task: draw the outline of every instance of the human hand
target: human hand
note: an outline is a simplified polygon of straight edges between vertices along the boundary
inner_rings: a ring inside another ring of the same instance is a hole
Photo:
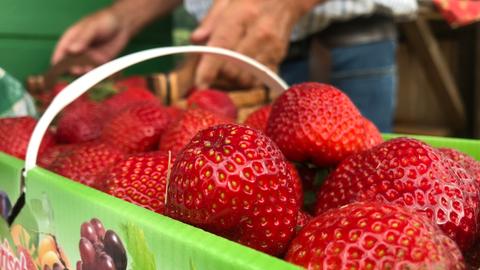
[[[291,32],[297,20],[315,4],[316,0],[261,0],[216,0],[205,18],[197,29],[192,34],[191,39],[194,44],[205,44],[209,46],[220,47],[233,50],[251,57],[275,70],[286,54]],[[203,55],[198,64],[195,77],[195,85],[200,88],[208,88],[215,79],[220,76],[224,79],[235,80],[240,87],[248,87],[256,83],[251,74],[233,65],[227,64],[220,57],[209,55]]]
[[[83,54],[89,56],[96,65],[102,64],[112,59],[121,52],[128,42],[131,35],[128,30],[128,28],[123,25],[121,20],[112,9],[106,8],[82,19],[67,30],[63,35],[57,44],[51,60],[52,64],[56,64],[68,55]],[[74,74],[79,74],[87,72],[94,67],[90,65],[73,66],[70,71]]]

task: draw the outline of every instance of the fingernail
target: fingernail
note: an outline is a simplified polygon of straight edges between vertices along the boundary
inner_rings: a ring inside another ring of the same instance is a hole
[[[77,75],[81,74],[82,70],[82,68],[78,66],[74,66],[72,67],[71,67],[70,71],[73,75]]]
[[[202,28],[197,28],[192,34],[192,36],[191,34],[192,39],[201,39],[206,33],[206,31]]]
[[[81,50],[81,45],[77,43],[72,44],[69,48],[70,52],[77,52]]]

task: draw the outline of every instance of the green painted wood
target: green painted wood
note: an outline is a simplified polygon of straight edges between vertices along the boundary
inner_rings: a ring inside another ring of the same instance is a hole
[[[27,39],[12,39],[0,38],[0,66],[13,76],[22,81],[29,75],[43,73],[48,67],[51,52],[55,44],[55,40]]]
[[[0,38],[0,66],[15,77],[24,82],[29,75],[44,73],[49,67],[50,63],[50,56],[57,40],[47,39],[10,39]],[[170,69],[172,65],[172,57],[164,58],[147,61],[134,66],[125,71],[126,74],[144,74],[153,72],[166,71]],[[123,54],[156,47],[170,45],[168,40],[159,40],[160,43],[132,42]]]
[[[108,0],[86,1],[70,1],[54,0],[46,1],[24,0],[20,1],[12,0],[3,0],[0,12],[0,36],[13,38],[21,36],[38,36],[46,38],[57,38],[71,25],[86,15],[109,5],[112,1]],[[145,31],[140,34],[140,39],[145,40],[156,41],[160,38],[170,36],[170,17],[153,24]]]
[[[68,1],[54,0],[46,1],[24,0],[20,1],[12,0],[4,0],[0,12],[0,33],[16,35],[19,34],[29,35],[56,36],[64,31],[64,29],[80,18],[87,14],[111,3],[109,0],[85,1]]]

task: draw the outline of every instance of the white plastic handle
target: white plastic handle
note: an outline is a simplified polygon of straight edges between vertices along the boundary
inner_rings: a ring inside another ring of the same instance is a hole
[[[41,141],[48,127],[58,113],[68,105],[84,93],[103,80],[115,73],[140,62],[155,58],[174,54],[193,53],[205,53],[223,56],[228,59],[235,60],[238,65],[252,72],[252,74],[262,81],[271,89],[275,91],[283,91],[289,87],[281,78],[268,68],[250,57],[225,49],[221,48],[202,46],[180,46],[178,47],[165,47],[146,50],[134,53],[115,59],[96,68],[75,80],[59,93],[53,100],[38,122],[33,132],[28,145],[25,162],[24,177],[32,169],[36,166],[37,156]]]

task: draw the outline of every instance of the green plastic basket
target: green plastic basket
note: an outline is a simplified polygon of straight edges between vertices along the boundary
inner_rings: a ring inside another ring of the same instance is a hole
[[[112,229],[117,233],[124,244],[128,254],[128,269],[134,270],[173,269],[177,270],[230,269],[234,270],[287,269],[299,269],[298,267],[279,259],[238,244],[200,229],[158,214],[111,196],[35,166],[36,154],[40,143],[40,139],[53,118],[60,110],[104,77],[137,61],[142,61],[137,57],[126,56],[132,58],[121,58],[98,68],[69,85],[54,101],[52,107],[47,110],[34,131],[25,162],[7,155],[0,153],[0,190],[4,190],[14,203],[24,190],[25,204],[14,223],[9,226],[0,220],[0,250],[4,244],[12,247],[13,258],[20,264],[23,256],[14,249],[20,238],[24,240],[21,244],[32,248],[29,255],[38,260],[38,245],[46,237],[52,234],[70,262],[70,269],[75,269],[75,263],[80,257],[79,251],[80,229],[81,224],[93,218],[101,220],[106,229]],[[442,146],[456,148],[480,159],[480,153],[478,141],[459,139],[413,136],[435,146]],[[255,66],[256,73],[271,87],[284,89],[286,85],[280,80],[259,66]],[[141,55],[142,60],[173,52],[167,48],[149,52]],[[182,47],[172,51],[176,52],[188,50],[198,52],[199,50],[214,53],[219,53],[216,49],[212,51],[203,47]],[[26,169],[25,186],[20,181],[23,168]],[[402,135],[392,134],[384,134],[386,139]],[[234,55],[237,60],[251,62]],[[219,52],[231,56],[229,51]],[[122,59],[126,61],[115,62]]]

